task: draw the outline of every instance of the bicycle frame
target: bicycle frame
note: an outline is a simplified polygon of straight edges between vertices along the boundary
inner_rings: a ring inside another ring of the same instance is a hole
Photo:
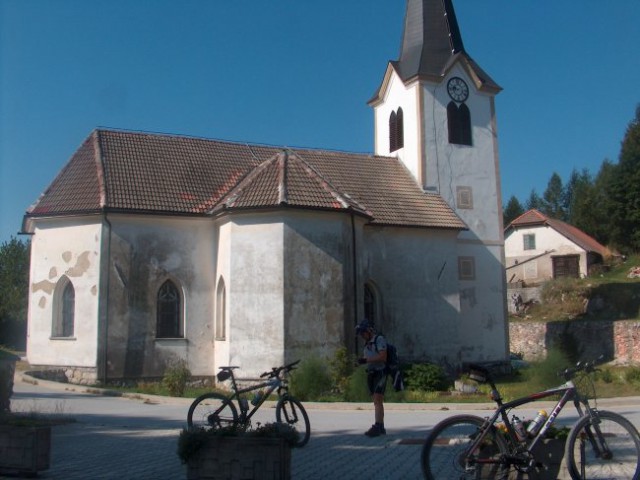
[[[261,407],[266,400],[274,391],[278,390],[277,395],[281,397],[281,390],[285,388],[285,381],[279,376],[271,378],[260,383],[246,388],[239,389],[237,383],[235,376],[230,369],[232,384],[232,393],[228,398],[236,401],[239,407],[240,415],[240,423],[244,424],[248,422],[259,408]],[[254,391],[260,390],[261,389],[267,389],[261,397],[260,401],[250,409],[243,408],[242,395]]]
[[[470,446],[467,452],[467,456],[478,449],[491,427],[500,418],[507,429],[509,441],[514,450],[520,453],[524,451],[531,452],[545,435],[567,403],[572,400],[580,417],[583,416],[582,402],[587,410],[591,411],[586,399],[581,399],[572,380],[568,380],[563,385],[539,392],[504,403],[500,397],[492,379],[487,380],[492,389],[493,394],[498,407],[492,416],[486,419],[486,427]],[[525,450],[517,450],[521,443],[508,417],[510,410],[537,400],[545,398],[562,393],[562,396],[543,425],[534,437],[525,445]],[[481,459],[475,458],[474,462],[480,464],[487,464],[498,463],[493,459]],[[509,455],[509,463],[522,464],[523,458]]]

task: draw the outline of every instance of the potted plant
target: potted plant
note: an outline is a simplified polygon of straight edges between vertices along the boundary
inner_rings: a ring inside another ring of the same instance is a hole
[[[187,465],[187,480],[235,479],[248,478],[291,479],[291,448],[298,440],[299,433],[289,425],[281,423],[268,423],[254,428],[231,427],[219,429],[209,429],[199,428],[183,429],[179,437],[177,453],[183,463]]]

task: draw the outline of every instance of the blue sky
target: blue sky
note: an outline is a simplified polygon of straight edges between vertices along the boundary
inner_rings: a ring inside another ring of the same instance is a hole
[[[0,244],[19,231],[24,211],[37,199],[91,131],[99,126],[271,144],[367,152],[373,151],[373,115],[366,103],[380,83],[388,61],[398,58],[405,4],[404,0],[232,0],[0,0]],[[617,161],[622,138],[640,100],[640,2],[636,0],[453,0],[466,50],[503,88],[496,101],[503,201],[514,195],[524,202],[533,187],[541,194],[554,170],[566,181],[573,167],[596,173],[605,158]]]

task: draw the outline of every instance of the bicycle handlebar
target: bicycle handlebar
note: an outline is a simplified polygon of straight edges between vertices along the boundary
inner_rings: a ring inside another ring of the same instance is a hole
[[[268,377],[269,378],[274,378],[279,376],[282,371],[288,372],[296,368],[295,366],[301,361],[299,360],[294,362],[287,365],[282,366],[278,367],[273,367],[271,371],[265,372],[260,375],[260,378]]]
[[[593,372],[597,370],[595,367],[600,364],[603,363],[604,355],[600,355],[598,358],[591,361],[583,362],[577,362],[575,367],[567,368],[562,371],[558,372],[558,376],[562,376],[568,381],[575,377],[576,374],[582,371],[589,373]]]

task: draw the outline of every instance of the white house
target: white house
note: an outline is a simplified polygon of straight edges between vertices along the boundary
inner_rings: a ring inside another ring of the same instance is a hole
[[[64,368],[72,381],[83,382],[161,376],[171,360],[185,359],[194,375],[213,376],[220,365],[240,365],[247,376],[308,355],[330,356],[339,346],[355,349],[354,324],[367,317],[399,347],[405,360],[429,360],[439,362],[492,361],[505,359],[508,351],[502,217],[494,97],[501,89],[466,53],[450,0],[408,0],[400,59],[389,63],[380,86],[370,101],[375,117],[375,155],[318,150],[279,148],[198,138],[101,129],[92,132],[24,218],[23,230],[33,235],[27,351],[30,364]]]
[[[607,249],[591,237],[579,229],[562,221],[548,217],[537,210],[533,208],[515,219],[506,227],[505,234],[506,280],[510,283],[522,282],[529,285],[560,277],[586,277],[591,266],[602,262],[607,253]]]

